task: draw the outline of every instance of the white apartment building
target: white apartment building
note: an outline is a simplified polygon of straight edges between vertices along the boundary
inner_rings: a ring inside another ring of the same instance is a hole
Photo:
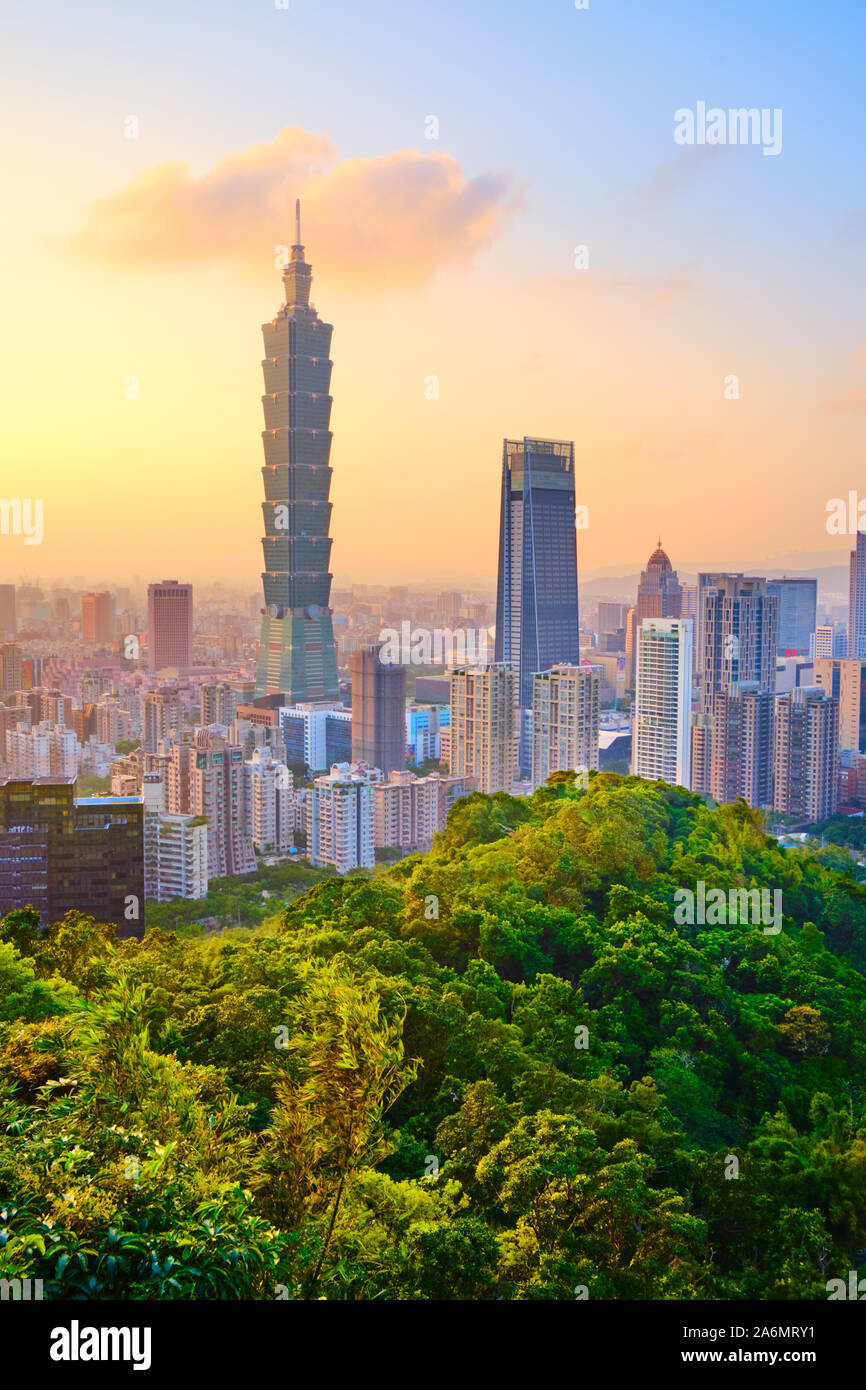
[[[251,834],[254,847],[260,851],[284,851],[292,848],[295,826],[293,776],[286,764],[278,760],[269,746],[263,745],[254,750],[252,757],[245,763],[251,821]]]
[[[53,727],[46,723],[40,723],[30,730],[15,728],[6,731],[6,760],[10,776],[27,780],[48,776],[55,776],[75,779],[78,774],[80,750],[74,731],[60,725]]]
[[[352,712],[339,702],[309,702],[291,706],[285,706],[280,710],[281,728],[287,746],[294,746],[289,731],[292,722],[301,723],[303,730],[303,760],[312,772],[328,769],[328,734],[338,723],[346,727],[346,747],[351,748]]]
[[[205,817],[164,813],[164,788],[158,775],[146,774],[143,787],[144,827],[145,896],[148,901],[165,902],[175,898],[200,899],[206,895],[209,881],[208,862],[208,826]]]
[[[818,625],[815,630],[812,655],[815,660],[832,658],[834,654],[834,625]]]
[[[672,618],[644,618],[638,628],[636,635],[636,686],[632,770],[636,775],[652,780],[661,779],[673,785],[690,786],[691,772],[691,719],[692,697],[693,625],[692,619]]]
[[[399,849],[404,853],[425,852],[431,848],[434,834],[445,828],[448,812],[456,800],[477,789],[472,778],[445,776],[436,772],[420,779],[407,770],[392,770],[386,780],[374,785],[374,832],[376,848],[390,847]]]
[[[316,778],[307,798],[307,850],[310,863],[315,866],[332,865],[340,874],[359,867],[375,867],[374,804],[374,786],[381,780],[382,772],[363,763],[340,763],[332,766],[330,773]]]

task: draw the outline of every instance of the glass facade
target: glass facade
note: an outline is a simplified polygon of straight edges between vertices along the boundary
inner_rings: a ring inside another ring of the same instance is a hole
[[[43,923],[57,921],[73,908],[116,926],[119,936],[142,936],[144,927],[143,805],[138,798],[99,797],[75,799],[73,779],[45,778],[34,781],[8,780],[0,783],[0,915],[15,907],[34,906],[42,915]]]
[[[531,710],[533,676],[560,663],[580,663],[573,443],[526,438],[521,441],[504,440],[503,453],[495,660],[508,662],[518,675],[518,697],[521,708]]]
[[[776,596],[779,600],[777,645],[777,655],[796,654],[809,654],[811,640],[816,630],[817,608],[817,578],[789,578],[785,577],[778,580],[767,580],[767,594]]]

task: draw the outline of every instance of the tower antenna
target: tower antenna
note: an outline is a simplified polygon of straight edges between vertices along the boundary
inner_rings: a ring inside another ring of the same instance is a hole
[[[300,199],[296,199],[296,244],[301,246],[301,231],[300,208]]]

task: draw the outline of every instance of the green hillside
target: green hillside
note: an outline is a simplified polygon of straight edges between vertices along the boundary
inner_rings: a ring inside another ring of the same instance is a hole
[[[431,853],[402,861],[377,877],[326,878],[256,929],[196,941],[155,929],[138,945],[76,914],[43,930],[32,913],[10,912],[0,930],[0,1276],[43,1278],[46,1297],[326,1299],[827,1299],[827,1281],[858,1266],[866,1241],[866,891],[810,853],[779,849],[745,805],[711,809],[683,790],[604,772],[579,792],[565,773],[527,800],[476,795],[458,803]],[[681,889],[781,891],[781,930],[737,923],[678,925]]]

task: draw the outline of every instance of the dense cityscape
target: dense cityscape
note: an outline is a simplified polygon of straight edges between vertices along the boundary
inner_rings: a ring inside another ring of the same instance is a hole
[[[682,583],[659,539],[642,572],[633,603],[595,597],[580,614],[574,444],[532,437],[503,441],[497,594],[356,585],[331,593],[331,332],[310,302],[312,268],[305,258],[298,206],[296,238],[282,276],[284,304],[264,329],[263,596],[205,593],[174,577],[103,593],[0,585],[0,732],[4,752],[0,836],[0,909],[32,906],[50,918],[75,908],[112,922],[125,935],[143,935],[148,905],[206,898],[209,883],[293,858],[342,874],[429,850],[456,801],[470,793],[528,795],[556,772],[626,771],[690,789],[721,805],[742,799],[797,835],[843,811],[861,818],[866,789],[866,534],[859,532],[851,555],[849,605],[818,600],[818,578],[704,572]]]

